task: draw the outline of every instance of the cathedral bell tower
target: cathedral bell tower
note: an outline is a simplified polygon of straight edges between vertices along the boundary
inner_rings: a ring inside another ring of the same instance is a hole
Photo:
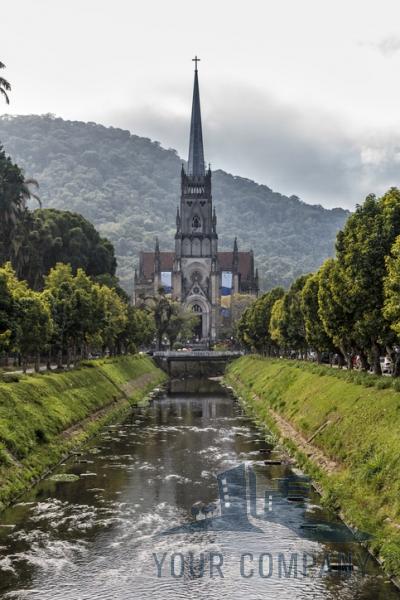
[[[199,89],[197,63],[200,59],[196,59],[192,108],[189,147],[189,155],[187,172],[182,164],[181,177],[181,193],[180,210],[177,215],[177,226],[175,252],[178,257],[217,257],[217,246],[216,219],[213,215],[211,185],[211,168],[205,169]]]
[[[218,237],[216,230],[216,216],[212,206],[211,169],[205,166],[197,63],[200,59],[195,57],[194,83],[189,144],[189,153],[187,171],[182,164],[181,175],[181,191],[180,206],[177,210],[175,244],[175,257],[172,277],[173,281],[173,294],[176,299],[185,302],[188,308],[201,315],[202,321],[201,331],[199,337],[215,339],[219,297]]]

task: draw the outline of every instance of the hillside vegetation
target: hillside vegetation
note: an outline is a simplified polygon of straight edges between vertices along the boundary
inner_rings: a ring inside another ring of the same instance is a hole
[[[0,120],[0,139],[7,153],[24,169],[27,176],[36,178],[40,185],[40,197],[45,208],[56,208],[80,213],[94,224],[101,234],[111,240],[115,247],[119,266],[118,273],[125,288],[131,291],[139,249],[153,249],[155,235],[159,236],[162,250],[172,249],[175,230],[175,217],[179,194],[181,159],[174,150],[161,148],[160,144],[121,129],[109,128],[90,122],[65,121],[50,115],[42,116],[29,115],[15,117],[3,116]],[[217,170],[213,175],[213,196],[217,212],[220,249],[231,249],[235,235],[242,250],[253,247],[262,285],[266,289],[278,285],[288,286],[299,274],[313,271],[332,254],[336,233],[343,225],[349,213],[341,209],[326,210],[320,206],[307,205],[295,196],[286,197],[252,181]]]
[[[316,465],[311,456],[297,452],[297,457],[312,476],[322,484],[326,503],[337,509],[341,509],[349,521],[373,536],[372,547],[383,558],[386,571],[400,576],[400,442],[399,438],[400,420],[400,393],[393,388],[379,389],[379,380],[371,376],[360,377],[359,384],[351,373],[345,373],[325,367],[293,361],[270,359],[253,356],[240,358],[229,367],[227,378],[244,399],[259,421],[270,424],[274,419],[271,409],[290,424],[324,454],[330,460],[339,465],[332,472],[328,473]],[[296,451],[296,447],[292,440],[287,440],[288,444]]]

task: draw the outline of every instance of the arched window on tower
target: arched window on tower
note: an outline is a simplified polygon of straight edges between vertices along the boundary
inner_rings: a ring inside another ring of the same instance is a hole
[[[201,313],[202,311],[202,309],[200,305],[199,304],[195,304],[193,305],[192,306],[192,312],[197,313]]]
[[[197,215],[195,215],[192,220],[192,230],[196,232],[200,230],[201,228],[201,220],[199,216]]]

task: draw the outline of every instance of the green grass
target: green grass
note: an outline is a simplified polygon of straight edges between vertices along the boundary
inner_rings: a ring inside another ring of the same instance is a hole
[[[226,378],[230,384],[238,390],[257,419],[266,423],[271,423],[270,408],[275,410],[308,438],[329,419],[330,423],[311,442],[320,448],[325,455],[339,463],[339,469],[330,475],[323,472],[297,449],[291,441],[286,440],[302,466],[321,484],[324,491],[323,500],[330,506],[341,510],[348,521],[373,535],[372,549],[382,557],[386,571],[400,576],[400,505],[400,394],[393,386],[376,382],[372,375],[342,372],[322,366],[298,363],[291,361],[266,359],[259,357],[243,357],[229,367]]]
[[[148,357],[126,356],[113,359],[93,361],[89,365],[67,372],[21,377],[20,381],[10,383],[0,382],[0,507],[9,502],[60,461],[67,452],[90,437],[105,423],[126,413],[132,404],[141,400],[150,389],[166,378]],[[128,399],[121,389],[122,384],[138,380]],[[78,425],[87,418],[82,428]],[[67,434],[66,429],[76,426]]]

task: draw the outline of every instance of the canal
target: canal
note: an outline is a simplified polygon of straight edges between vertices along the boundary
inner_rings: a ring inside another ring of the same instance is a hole
[[[82,452],[69,459],[50,477],[44,480],[0,516],[0,598],[53,600],[212,599],[390,600],[400,598],[400,594],[385,577],[360,544],[348,534],[334,516],[320,506],[319,499],[292,465],[279,464],[280,455],[246,416],[238,403],[215,381],[189,379],[170,383],[170,389],[146,407],[136,407],[123,423],[106,427]],[[294,482],[301,481],[304,497],[294,501],[281,492]],[[244,510],[241,481],[245,481],[245,490],[249,499],[256,486],[257,494]]]

